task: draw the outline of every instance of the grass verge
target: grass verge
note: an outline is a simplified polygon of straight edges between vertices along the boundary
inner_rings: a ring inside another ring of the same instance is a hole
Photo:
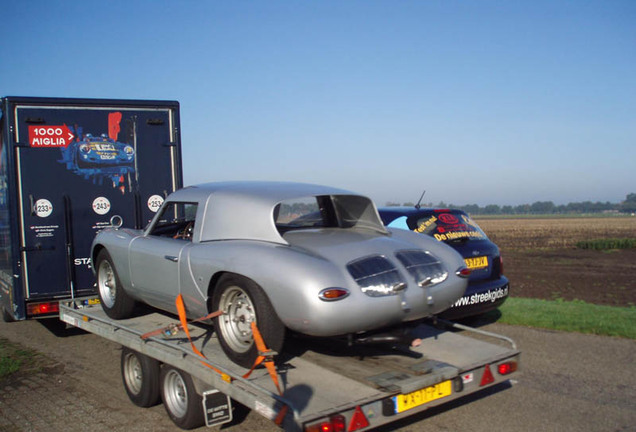
[[[0,338],[0,380],[7,378],[9,376],[26,369],[33,369],[37,362],[38,354],[33,351],[25,349],[4,339]]]
[[[508,324],[591,334],[614,336],[636,339],[636,307],[615,307],[592,304],[577,300],[571,301],[556,300],[552,301],[536,299],[510,297],[499,309],[501,316],[498,322]]]

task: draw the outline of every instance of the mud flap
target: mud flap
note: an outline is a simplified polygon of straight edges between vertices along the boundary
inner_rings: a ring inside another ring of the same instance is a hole
[[[215,389],[203,392],[203,406],[205,417],[205,422],[207,427],[211,427],[227,423],[232,421],[232,409],[230,397]]]

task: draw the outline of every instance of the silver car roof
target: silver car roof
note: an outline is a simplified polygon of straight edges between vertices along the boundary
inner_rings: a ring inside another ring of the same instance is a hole
[[[197,220],[203,220],[203,226],[195,227],[193,241],[208,241],[234,239],[259,240],[287,244],[278,231],[275,225],[273,212],[276,205],[283,201],[311,196],[330,195],[361,195],[347,190],[312,184],[284,182],[221,182],[217,183],[209,183],[186,187],[171,194],[166,201],[194,202],[198,203]],[[378,215],[378,224],[382,226]]]

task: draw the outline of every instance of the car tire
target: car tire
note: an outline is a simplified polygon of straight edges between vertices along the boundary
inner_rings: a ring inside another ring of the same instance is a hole
[[[254,319],[268,349],[278,352],[282,351],[285,335],[285,327],[276,313],[267,296],[259,285],[247,278],[234,274],[225,274],[220,279],[214,291],[212,299],[213,310],[221,310],[225,313],[215,319],[215,328],[222,348],[226,355],[235,363],[246,368],[251,368],[259,355],[252,333],[251,323]]]
[[[135,302],[124,290],[110,256],[106,249],[102,249],[98,255],[96,265],[96,275],[98,291],[101,304],[105,312],[110,318],[117,319],[123,319],[131,316],[135,306]]]
[[[158,404],[161,396],[159,387],[160,367],[159,362],[152,358],[123,346],[121,354],[121,370],[124,387],[131,401],[136,405],[140,407],[150,407]]]
[[[178,369],[168,365],[164,365],[161,369],[160,375],[161,389],[161,394],[166,411],[174,423],[179,427],[183,429],[191,429],[202,426],[205,422],[203,409],[202,398],[196,391],[192,378],[186,373]]]

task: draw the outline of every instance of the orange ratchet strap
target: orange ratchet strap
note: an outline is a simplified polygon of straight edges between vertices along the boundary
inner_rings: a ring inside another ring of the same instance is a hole
[[[145,340],[151,337],[163,334],[168,335],[168,336],[173,335],[178,331],[184,329],[183,324],[182,323],[178,324],[174,324],[155,330],[145,333],[140,337]],[[192,320],[190,323],[195,323],[215,318],[223,314],[223,311],[215,311],[203,317]]]
[[[247,378],[253,372],[256,367],[262,363],[264,363],[275,386],[280,396],[284,396],[281,389],[273,358],[274,352],[268,349],[266,346],[263,338],[254,321],[251,322],[251,327],[254,339],[259,355],[249,372],[244,375],[243,378]],[[283,405],[282,409],[279,412],[275,420],[275,424],[279,426],[281,425],[288,410],[288,405]]]
[[[278,377],[273,359],[274,352],[267,348],[260,332],[254,322],[251,322],[251,328],[253,332],[254,339],[259,355],[251,369],[242,377],[247,379],[259,364],[264,363],[275,386],[280,396],[283,396],[280,386]],[[190,343],[194,353],[207,360],[205,356],[195,345],[191,338],[189,331],[185,306],[182,295],[180,293],[175,300],[180,322],[179,328],[183,329]],[[280,426],[283,421],[288,409],[288,405],[283,405],[276,418],[275,423]],[[145,334],[141,336],[143,340],[162,333],[173,328],[169,326]],[[192,323],[198,322],[217,317],[224,313],[221,311],[216,311],[204,317],[193,320]],[[207,363],[202,361],[201,363],[224,377],[228,376],[216,368]]]

